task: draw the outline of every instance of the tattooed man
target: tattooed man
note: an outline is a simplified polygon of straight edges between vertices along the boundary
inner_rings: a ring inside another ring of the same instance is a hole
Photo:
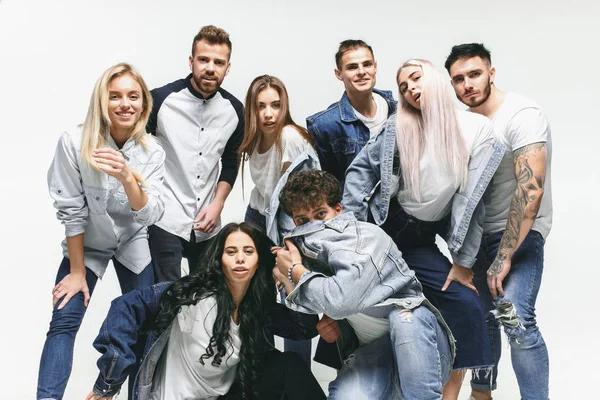
[[[496,134],[506,147],[506,153],[491,183],[491,197],[487,203],[483,238],[477,263],[474,268],[475,282],[486,310],[490,311],[488,324],[496,367],[500,356],[500,325],[503,325],[511,346],[512,363],[519,385],[521,398],[531,400],[548,399],[548,383],[549,365],[547,348],[536,323],[535,304],[541,281],[543,266],[543,245],[552,225],[552,205],[550,187],[551,140],[549,123],[540,107],[530,99],[514,93],[501,91],[494,85],[495,69],[491,64],[490,52],[480,43],[454,45],[445,65],[458,99],[470,107],[470,111],[484,115],[492,120]],[[471,400],[491,399],[491,392],[496,386],[497,368],[495,367],[491,377],[473,374]]]

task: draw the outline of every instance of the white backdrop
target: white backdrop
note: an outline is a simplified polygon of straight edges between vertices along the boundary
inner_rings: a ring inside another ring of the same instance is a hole
[[[0,340],[0,398],[27,399],[34,397],[39,359],[51,313],[51,290],[61,257],[62,226],[57,222],[46,184],[46,173],[61,131],[83,122],[93,84],[102,71],[119,61],[128,61],[139,69],[152,89],[186,75],[192,39],[202,25],[214,24],[228,30],[233,42],[232,69],[223,86],[242,100],[253,77],[267,72],[282,79],[289,89],[292,115],[302,125],[306,117],[340,98],[344,86],[333,76],[333,57],[340,40],[359,37],[372,44],[379,67],[377,87],[395,90],[394,74],[403,60],[414,57],[429,59],[441,67],[453,44],[476,41],[485,43],[491,50],[499,88],[529,95],[543,106],[551,122],[554,143],[553,166],[554,226],[546,244],[546,265],[538,306],[538,321],[550,350],[552,399],[591,398],[596,391],[599,327],[592,294],[600,280],[595,228],[600,226],[598,192],[600,179],[597,161],[600,141],[595,120],[600,106],[597,70],[599,59],[596,41],[599,37],[600,6],[592,1],[559,2],[510,0],[500,2],[396,1],[287,1],[283,0],[213,1],[156,1],[140,0],[52,1],[0,0],[0,118],[2,191],[0,197],[3,225],[1,245],[3,279],[0,294],[3,319]],[[111,268],[103,282],[99,283],[76,342],[73,371],[65,399],[82,399],[91,388],[96,375],[95,362],[98,355],[91,345],[112,298],[119,294],[114,272]],[[519,398],[506,347],[496,400]],[[241,186],[236,184],[223,213],[224,222],[242,219],[244,208]]]

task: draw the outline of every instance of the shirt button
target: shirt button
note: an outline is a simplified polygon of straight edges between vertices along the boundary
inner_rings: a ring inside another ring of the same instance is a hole
[[[199,155],[202,156],[202,152],[199,152]]]
[[[200,177],[200,175],[197,175],[197,179],[201,178]]]
[[[197,201],[200,201],[200,198],[197,198]]]
[[[96,200],[100,200],[100,198],[99,197],[95,197]]]
[[[201,128],[201,131],[204,131],[204,128]]]

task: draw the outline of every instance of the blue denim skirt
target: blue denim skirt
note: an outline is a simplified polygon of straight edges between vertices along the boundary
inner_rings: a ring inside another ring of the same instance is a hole
[[[447,219],[432,222],[419,220],[406,213],[400,205],[396,197],[390,200],[389,214],[385,223],[381,226],[394,241],[400,250],[407,265],[414,271],[417,278],[422,284],[424,294],[434,306],[438,308],[456,338],[456,356],[453,368],[456,370],[460,369],[488,367],[492,365],[490,342],[482,304],[476,292],[457,282],[452,282],[445,292],[441,290],[453,265],[439,249],[435,242],[437,233],[443,233],[447,227]]]

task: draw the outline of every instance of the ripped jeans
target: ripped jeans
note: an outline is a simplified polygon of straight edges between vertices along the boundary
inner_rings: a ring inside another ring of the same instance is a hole
[[[548,400],[549,364],[547,348],[536,322],[535,305],[542,278],[544,255],[544,239],[539,232],[531,230],[512,257],[511,270],[503,282],[504,297],[499,297],[494,301],[488,288],[486,274],[497,253],[503,231],[484,235],[477,261],[474,267],[474,280],[487,315],[487,321],[495,366],[491,377],[480,374],[472,378],[471,385],[474,390],[486,391],[496,389],[497,367],[501,354],[501,339],[500,326],[501,324],[510,344],[512,365],[518,382],[521,398],[528,400]]]
[[[410,310],[391,307],[388,317],[390,326],[390,333],[360,347],[346,359],[335,380],[329,384],[329,399],[347,400],[401,399],[408,400],[442,400],[442,388],[449,378],[453,361],[447,335],[432,311],[423,305]]]

